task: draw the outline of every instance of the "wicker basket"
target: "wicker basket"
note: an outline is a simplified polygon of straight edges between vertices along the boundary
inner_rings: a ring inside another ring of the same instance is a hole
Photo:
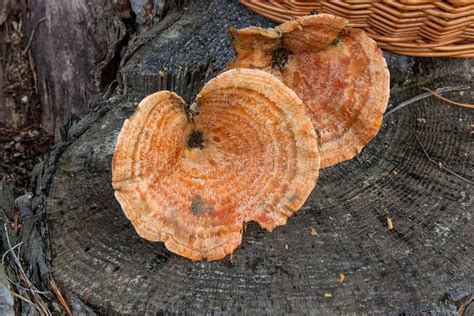
[[[313,13],[327,13],[347,18],[350,22],[350,26],[362,28],[373,38],[377,41],[380,47],[402,55],[438,57],[446,56],[453,57],[474,57],[474,0],[431,1],[421,0],[387,0],[383,1],[365,0],[329,1],[263,1],[241,0],[239,1],[254,11],[266,17],[279,22],[285,21],[293,17],[303,16]]]

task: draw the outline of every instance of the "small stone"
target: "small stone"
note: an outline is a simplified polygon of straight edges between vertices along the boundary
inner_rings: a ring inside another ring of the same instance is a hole
[[[332,294],[327,292],[327,293],[324,294],[325,299],[331,299],[332,298]]]
[[[310,233],[311,236],[317,236],[317,232],[315,228],[311,228]]]
[[[26,104],[28,101],[28,96],[22,96],[21,98],[21,102]]]

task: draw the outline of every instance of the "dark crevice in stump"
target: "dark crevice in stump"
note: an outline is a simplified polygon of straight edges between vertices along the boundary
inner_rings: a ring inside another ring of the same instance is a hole
[[[187,103],[191,103],[196,94],[205,83],[220,71],[225,68],[226,64],[234,58],[234,52],[227,37],[227,29],[231,27],[239,28],[254,25],[268,27],[274,24],[251,12],[233,1],[210,1],[199,0],[195,1],[186,1],[182,9],[173,9],[168,11],[163,20],[141,35],[130,44],[127,53],[122,61],[123,66],[121,72],[127,96],[131,100],[138,100],[153,92],[161,90],[171,90],[181,96]]]

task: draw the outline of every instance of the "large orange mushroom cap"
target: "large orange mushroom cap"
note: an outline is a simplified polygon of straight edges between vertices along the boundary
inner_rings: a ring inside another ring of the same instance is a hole
[[[208,82],[198,95],[190,117],[185,110],[184,101],[173,92],[163,91],[149,96],[142,101],[133,117],[125,121],[117,141],[112,164],[113,185],[117,199],[140,236],[151,241],[163,241],[169,250],[193,260],[207,259],[212,260],[220,259],[229,254],[241,243],[243,222],[256,221],[267,230],[286,223],[288,217],[301,207],[316,183],[320,161],[316,133],[301,101],[294,92],[273,76],[263,71],[247,69],[238,69],[225,72]]]
[[[383,54],[374,41],[361,30],[347,30],[347,20],[327,14],[320,14],[289,21],[273,29],[265,29],[251,27],[238,30],[232,29],[228,32],[237,55],[236,59],[229,64],[229,68],[257,68],[271,73],[281,80],[289,87],[294,90],[304,103],[320,136],[321,154],[321,167],[327,167],[352,158],[358,154],[362,149],[378,132],[389,97],[389,74]]]

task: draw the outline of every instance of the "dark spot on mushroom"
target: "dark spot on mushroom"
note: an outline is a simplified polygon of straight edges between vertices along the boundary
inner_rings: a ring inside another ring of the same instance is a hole
[[[194,214],[198,215],[203,213],[205,212],[209,212],[213,210],[213,207],[205,202],[200,195],[197,195],[193,196],[191,204],[191,209],[193,213]]]
[[[285,48],[281,47],[273,51],[272,56],[272,61],[271,63],[273,68],[277,67],[281,70],[285,67],[286,67],[288,63],[288,58],[290,54],[291,56],[291,51]]]
[[[288,201],[291,202],[293,202],[297,200],[298,198],[298,196],[294,194],[293,194],[289,197]]]
[[[187,144],[189,148],[198,148],[202,150],[204,148],[204,144],[203,135],[202,131],[196,130],[194,130],[189,137],[188,142]]]

